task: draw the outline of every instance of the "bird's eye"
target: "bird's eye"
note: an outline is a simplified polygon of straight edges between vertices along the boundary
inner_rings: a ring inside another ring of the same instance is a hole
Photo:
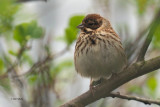
[[[94,25],[94,23],[89,23],[90,26]]]

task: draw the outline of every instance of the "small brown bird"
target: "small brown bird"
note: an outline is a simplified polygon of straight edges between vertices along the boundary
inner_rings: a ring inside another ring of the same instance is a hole
[[[76,43],[74,57],[75,67],[77,72],[82,76],[91,78],[90,88],[92,88],[93,84],[93,81],[103,79],[108,79],[111,75],[116,74],[121,71],[125,67],[126,63],[126,58],[124,50],[122,46],[121,41],[119,37],[115,32],[111,26],[110,22],[104,18],[97,14],[88,14],[83,20],[82,22],[83,23],[76,27],[81,30],[78,39]]]

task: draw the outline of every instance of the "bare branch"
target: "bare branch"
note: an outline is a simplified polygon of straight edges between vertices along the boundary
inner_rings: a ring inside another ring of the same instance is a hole
[[[31,68],[26,72],[22,74],[16,76],[14,77],[18,77],[28,75],[34,71],[35,69],[40,68],[45,65],[45,64],[50,62],[51,60],[52,62],[53,57],[55,59],[64,54],[68,51],[69,47],[64,48],[62,51],[61,51],[58,53],[51,55],[49,55],[41,61],[39,61],[33,64]]]
[[[119,93],[111,93],[109,96],[114,98],[115,97],[128,100],[133,100],[141,102],[145,104],[150,104],[148,105],[155,104],[160,105],[160,100],[154,100],[143,98],[132,96],[127,95],[123,95]]]
[[[100,86],[95,87],[95,89],[94,96],[93,96],[91,91],[89,90],[76,98],[72,100],[61,106],[62,107],[79,107],[76,105],[83,105],[82,107],[87,105],[93,102],[102,98],[107,97],[110,95],[110,92],[122,85],[131,80],[148,73],[158,69],[160,68],[160,56],[158,57],[156,57],[147,61],[143,61],[137,62],[131,65],[122,72],[119,73],[116,77],[112,77],[104,83],[99,85]]]
[[[147,37],[143,45],[142,44],[142,48],[140,50],[137,60],[137,62],[140,61],[144,60],[144,57],[149,46],[151,42],[155,31],[156,31],[157,27],[160,23],[160,11],[159,11],[154,20],[150,27],[151,27],[148,35],[147,36]]]

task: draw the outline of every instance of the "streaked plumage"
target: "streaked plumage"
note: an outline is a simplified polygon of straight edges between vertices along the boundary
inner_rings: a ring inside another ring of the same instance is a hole
[[[126,58],[123,47],[122,46],[121,41],[119,37],[112,28],[109,21],[97,14],[90,14],[86,16],[82,22],[83,23],[77,27],[81,29],[81,31],[77,40],[75,50],[74,58],[76,71],[82,76],[91,78],[95,80],[102,78],[107,78],[112,75],[111,74],[119,72],[125,67],[126,63]]]

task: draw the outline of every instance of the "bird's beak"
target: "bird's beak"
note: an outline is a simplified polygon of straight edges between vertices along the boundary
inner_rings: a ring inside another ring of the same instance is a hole
[[[81,29],[85,27],[83,26],[85,25],[81,24],[76,27],[79,29]]]

